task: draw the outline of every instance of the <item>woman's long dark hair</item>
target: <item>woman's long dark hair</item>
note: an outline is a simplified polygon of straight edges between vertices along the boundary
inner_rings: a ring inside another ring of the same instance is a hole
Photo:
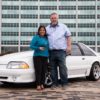
[[[37,35],[38,34],[40,36],[41,36],[40,33],[40,29],[43,28],[44,28],[45,32],[45,33],[44,37],[47,38],[46,30],[45,26],[41,25],[42,26],[39,26]]]

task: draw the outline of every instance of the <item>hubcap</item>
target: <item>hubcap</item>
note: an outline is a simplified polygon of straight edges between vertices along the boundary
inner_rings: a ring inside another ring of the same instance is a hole
[[[95,79],[99,79],[100,75],[100,69],[99,65],[95,65],[93,71],[93,72]]]

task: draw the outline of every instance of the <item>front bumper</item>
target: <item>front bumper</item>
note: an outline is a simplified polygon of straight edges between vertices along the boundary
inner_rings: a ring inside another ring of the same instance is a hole
[[[6,82],[19,83],[25,83],[34,82],[35,80],[35,72],[31,69],[0,69],[0,81],[2,82]]]

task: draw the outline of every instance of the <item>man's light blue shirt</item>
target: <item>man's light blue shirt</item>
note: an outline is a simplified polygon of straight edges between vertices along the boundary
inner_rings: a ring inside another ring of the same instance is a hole
[[[50,25],[49,25],[46,27],[48,39],[49,41],[49,48],[50,50],[57,49],[57,50],[61,49],[66,50],[67,46],[67,37],[70,36],[71,36],[71,32],[69,30],[66,25],[59,23],[54,27]]]

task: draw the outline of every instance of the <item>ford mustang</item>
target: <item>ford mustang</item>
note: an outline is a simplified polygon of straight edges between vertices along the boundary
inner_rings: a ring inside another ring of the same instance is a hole
[[[4,82],[17,83],[26,83],[35,82],[35,71],[33,61],[33,51],[25,51],[23,52],[8,54],[1,56],[0,57],[0,81],[6,83]],[[68,71],[68,78],[69,78],[86,77],[87,79],[96,81],[97,80],[100,78],[100,55],[96,52],[94,51],[86,45],[82,43],[73,43],[72,46],[72,50],[71,54],[66,57],[66,63]]]

